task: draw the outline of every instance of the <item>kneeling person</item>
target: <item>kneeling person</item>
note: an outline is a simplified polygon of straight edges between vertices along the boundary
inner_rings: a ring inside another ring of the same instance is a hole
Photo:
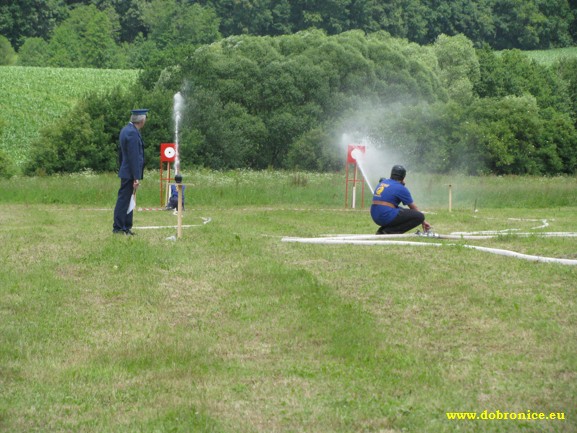
[[[178,210],[178,190],[176,185],[172,184],[171,187],[171,195],[165,208],[167,210],[174,210],[172,209]],[[184,195],[185,185],[182,185],[182,191],[181,189],[182,199],[182,210],[184,210],[185,199]]]
[[[395,165],[391,171],[390,179],[381,179],[374,192],[373,199],[370,211],[372,219],[379,227],[376,234],[397,234],[404,233],[422,224],[423,231],[428,231],[431,226],[425,220],[424,214],[420,212],[414,202],[410,192],[406,187],[404,180],[406,175],[406,171],[404,167],[400,165]],[[398,208],[401,203],[409,207],[407,208]]]

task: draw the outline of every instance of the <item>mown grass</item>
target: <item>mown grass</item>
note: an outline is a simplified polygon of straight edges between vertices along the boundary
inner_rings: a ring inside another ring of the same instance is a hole
[[[111,235],[112,208],[118,183],[114,176],[82,175],[0,181],[0,263],[0,430],[14,432],[295,432],[454,432],[571,432],[576,430],[575,407],[577,356],[575,286],[577,267],[534,263],[453,247],[440,248],[293,244],[281,242],[282,236],[316,236],[328,233],[374,233],[367,209],[344,210],[344,176],[264,172],[187,172],[184,180],[189,183],[184,224],[199,224],[185,230],[182,240],[168,241],[175,229],[140,230],[134,239]],[[474,212],[462,195],[451,213],[446,209],[445,177],[426,194],[415,193],[438,232],[519,229],[529,230],[547,220],[551,231],[574,231],[576,206],[506,206],[507,187],[494,178],[485,178],[479,201],[500,196]],[[511,235],[475,243],[531,253],[575,258],[574,239],[519,238]],[[446,411],[480,412],[484,410],[566,412],[566,421],[447,421]],[[571,191],[550,188],[554,180],[512,178],[509,184],[524,183],[526,201],[539,204],[530,194],[543,194],[561,204]],[[177,219],[171,212],[142,211],[134,215],[137,227],[173,225]],[[151,172],[139,193],[139,206],[158,206],[158,189]],[[460,193],[481,180],[462,178],[456,184]],[[416,186],[429,185],[428,176],[415,176]]]

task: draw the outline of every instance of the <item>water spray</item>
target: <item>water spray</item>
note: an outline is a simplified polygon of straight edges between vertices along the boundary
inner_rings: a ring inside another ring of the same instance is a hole
[[[349,183],[352,183],[352,199],[351,208],[356,208],[356,195],[357,183],[362,183],[361,198],[361,208],[363,207],[364,201],[364,184],[363,179],[358,178],[358,169],[360,169],[362,175],[371,189],[372,190],[371,186],[366,177],[361,163],[362,163],[363,156],[366,149],[366,146],[353,145],[349,144],[347,149],[346,170],[345,208],[347,208]],[[353,166],[353,176],[351,180],[349,172],[349,166]]]
[[[370,190],[370,191],[374,191],[374,189],[370,183],[364,169],[364,159],[365,153],[358,148],[356,148],[351,151],[351,155],[352,157],[356,162],[366,183]]]
[[[184,104],[184,100],[180,92],[177,92],[174,96],[173,114],[175,126],[175,152],[176,150],[174,169],[175,167],[175,175],[180,173],[180,169],[179,145],[180,143],[179,139],[180,129],[180,124],[182,115],[182,111]]]

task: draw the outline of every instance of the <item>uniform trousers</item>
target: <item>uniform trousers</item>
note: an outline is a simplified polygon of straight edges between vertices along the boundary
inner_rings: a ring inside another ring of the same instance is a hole
[[[127,213],[134,190],[134,179],[128,179],[122,178],[120,187],[118,191],[118,195],[114,213],[113,232],[125,231],[124,232],[131,230],[133,223],[133,211]]]

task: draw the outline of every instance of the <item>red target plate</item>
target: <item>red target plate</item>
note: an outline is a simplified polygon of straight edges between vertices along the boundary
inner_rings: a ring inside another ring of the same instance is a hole
[[[174,162],[176,157],[176,151],[175,144],[173,143],[162,143],[161,146],[160,156],[162,162]]]

